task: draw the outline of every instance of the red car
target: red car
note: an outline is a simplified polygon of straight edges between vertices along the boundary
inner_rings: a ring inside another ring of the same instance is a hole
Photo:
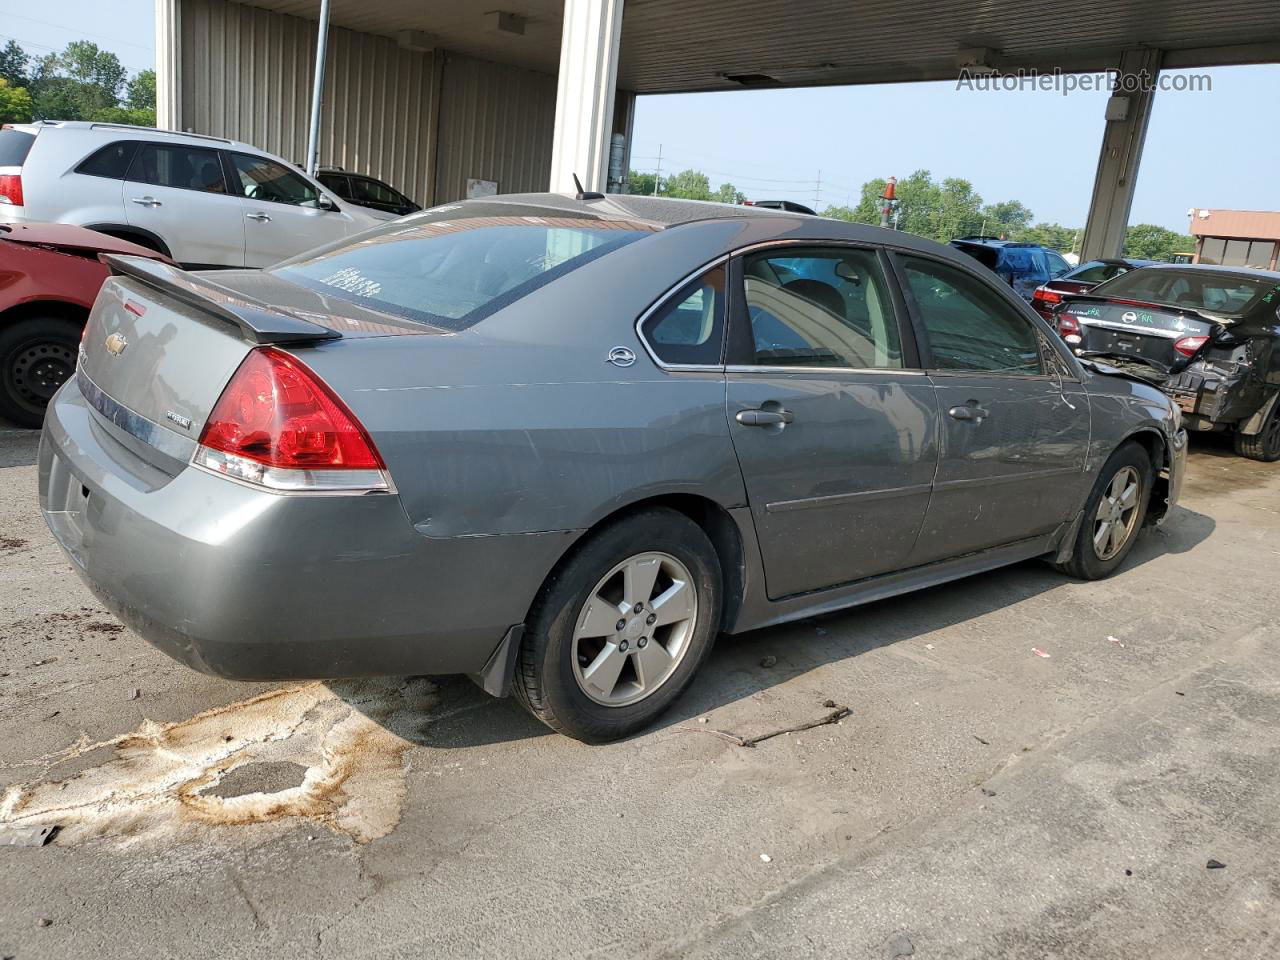
[[[109,269],[97,259],[100,252],[128,254],[171,262],[162,255],[129,242],[77,226],[61,224],[0,224],[0,416],[23,426],[40,427],[46,405],[61,384],[74,372],[82,328]]]

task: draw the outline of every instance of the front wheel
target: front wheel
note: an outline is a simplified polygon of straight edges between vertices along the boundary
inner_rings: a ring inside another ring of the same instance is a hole
[[[1076,578],[1090,580],[1106,578],[1118,568],[1134,545],[1146,515],[1152,486],[1153,469],[1149,455],[1139,444],[1129,442],[1117,449],[1104,465],[1086,503],[1071,559],[1060,566],[1063,571]]]
[[[719,623],[722,577],[716,552],[699,526],[682,514],[666,508],[649,508],[619,519],[591,536],[545,584],[531,613],[515,679],[516,698],[549,727],[585,742],[598,743],[623,738],[649,725],[680,695],[711,648]]]
[[[57,390],[74,372],[82,325],[74,321],[55,317],[33,317],[0,327],[0,417],[5,417],[24,427],[40,428],[45,408]]]

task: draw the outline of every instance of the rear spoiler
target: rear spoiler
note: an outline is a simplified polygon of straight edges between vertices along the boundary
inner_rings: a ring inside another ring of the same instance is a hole
[[[110,269],[112,274],[131,277],[185,304],[235,325],[246,339],[259,344],[290,343],[336,339],[342,334],[322,325],[255,302],[202,276],[196,276],[169,265],[142,257],[102,254],[98,257]]]

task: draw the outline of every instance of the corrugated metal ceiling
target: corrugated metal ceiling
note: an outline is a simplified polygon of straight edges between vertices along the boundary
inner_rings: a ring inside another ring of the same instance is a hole
[[[984,47],[999,51],[998,65],[1099,69],[1114,62],[1120,49],[1137,45],[1183,50],[1280,43],[1280,2],[1274,0],[1006,0],[772,0],[626,0],[619,87],[643,93],[737,88],[725,75],[764,74],[786,85],[903,81],[955,77],[955,53],[961,47]],[[523,37],[487,29],[486,13],[496,5],[442,0],[331,0],[334,25],[392,37],[400,29],[431,33],[440,47],[498,61],[555,73],[558,61],[562,0],[503,0],[500,9],[527,17]],[[312,19],[318,16],[319,0],[253,0],[253,5]],[[1256,56],[1215,53],[1202,62],[1260,59]],[[1195,66],[1195,57],[1176,62]]]

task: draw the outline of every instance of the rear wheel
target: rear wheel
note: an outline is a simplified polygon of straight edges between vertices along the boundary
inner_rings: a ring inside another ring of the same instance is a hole
[[[718,629],[721,575],[717,555],[703,531],[685,515],[666,508],[651,508],[623,517],[593,535],[545,585],[532,610],[515,677],[515,694],[533,715],[558,732],[595,744],[624,737],[649,725],[680,695],[709,651]]]
[[[1258,433],[1253,435],[1234,434],[1234,443],[1236,454],[1247,458],[1264,462],[1274,462],[1280,459],[1280,402],[1277,402],[1269,418]]]
[[[1136,540],[1146,514],[1152,486],[1153,468],[1148,453],[1136,443],[1126,443],[1114,452],[1104,466],[1087,501],[1071,559],[1060,567],[1063,571],[1076,578],[1091,580],[1107,577],[1121,565]]]
[[[69,319],[50,317],[32,317],[0,328],[0,415],[12,420],[21,426],[37,428],[41,426],[45,408],[55,392],[74,372],[82,325]]]

